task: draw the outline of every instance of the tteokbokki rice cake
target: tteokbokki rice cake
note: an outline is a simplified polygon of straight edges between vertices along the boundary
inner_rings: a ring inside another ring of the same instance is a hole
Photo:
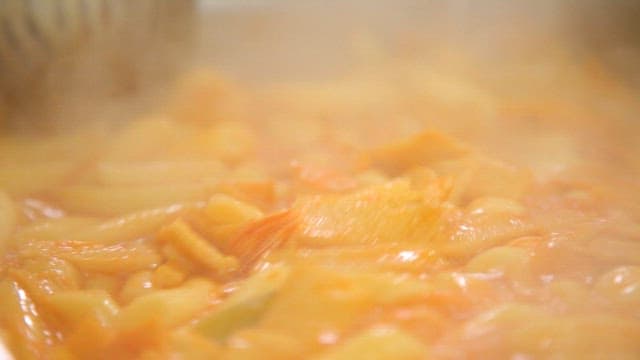
[[[640,183],[631,174],[638,169],[637,125],[603,116],[608,109],[576,105],[574,89],[561,89],[537,102],[525,102],[459,79],[444,78],[439,81],[421,67],[395,63],[394,82],[380,82],[366,73],[327,83],[253,87],[235,83],[212,71],[198,71],[182,80],[170,100],[140,118],[114,124],[87,124],[57,135],[5,134],[0,141],[0,325],[3,342],[16,359],[202,359],[407,359],[578,358],[640,359]],[[598,78],[585,77],[593,87],[604,86],[611,98],[635,112],[633,97],[621,87]]]

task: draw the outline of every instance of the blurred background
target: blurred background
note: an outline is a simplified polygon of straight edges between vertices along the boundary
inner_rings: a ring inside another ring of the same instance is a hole
[[[640,13],[640,1],[564,0],[514,1],[486,0],[480,1],[458,0],[344,1],[218,1],[200,1],[200,14],[204,16],[202,32],[206,53],[231,71],[242,65],[244,71],[250,71],[252,77],[300,74],[312,75],[316,72],[331,70],[348,62],[355,36],[368,35],[380,45],[384,45],[391,56],[410,49],[419,50],[424,58],[442,56],[442,46],[498,65],[514,65],[520,61],[529,62],[551,55],[547,51],[561,46],[577,58],[599,57],[625,77],[636,78],[637,52],[640,45],[640,26],[637,20]]]
[[[308,1],[260,0],[102,0],[3,0],[0,4],[0,113],[6,126],[15,127],[24,124],[29,128],[63,118],[72,124],[90,117],[122,117],[126,113],[135,113],[162,97],[163,91],[186,69],[196,66],[213,66],[232,77],[248,83],[283,81],[314,81],[342,76],[365,64],[411,57],[435,67],[456,64],[458,73],[484,79],[486,84],[527,96],[542,91],[554,91],[558,84],[571,81],[567,67],[587,64],[629,87],[639,88],[640,82],[640,1],[572,0],[509,1],[491,0]]]

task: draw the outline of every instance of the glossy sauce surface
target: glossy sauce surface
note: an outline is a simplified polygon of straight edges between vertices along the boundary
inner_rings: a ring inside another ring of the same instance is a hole
[[[320,359],[603,358],[634,359],[640,356],[640,282],[639,131],[632,119],[640,108],[632,92],[589,67],[572,70],[579,87],[561,86],[554,93],[522,98],[470,77],[449,76],[418,63],[397,61],[332,82],[245,87],[205,69],[186,76],[170,99],[146,116],[118,125],[88,124],[63,135],[4,135],[0,141],[0,236],[3,254],[0,270],[0,327],[3,341],[16,358],[271,359],[316,358]]]

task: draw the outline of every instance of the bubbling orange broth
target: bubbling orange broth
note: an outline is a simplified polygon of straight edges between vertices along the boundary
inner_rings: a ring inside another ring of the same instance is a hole
[[[58,136],[4,135],[0,142],[0,236],[3,254],[0,270],[0,335],[15,358],[124,358],[317,359],[600,358],[640,358],[640,220],[638,170],[637,125],[624,119],[638,113],[638,104],[630,91],[590,67],[574,69],[580,88],[561,85],[551,93],[523,99],[473,79],[449,76],[414,63],[398,62],[331,82],[246,88],[210,71],[195,71],[178,85],[174,96],[155,112],[118,126],[87,126]],[[607,91],[607,107],[597,100]]]

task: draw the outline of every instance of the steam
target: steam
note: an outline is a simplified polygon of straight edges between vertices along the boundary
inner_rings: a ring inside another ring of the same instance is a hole
[[[640,10],[639,1],[613,3],[600,0],[519,2],[495,0],[478,1],[464,0],[343,1],[333,0],[318,2],[275,0],[268,1],[246,0],[148,1],[111,1],[107,35],[100,38],[101,28],[94,27],[86,44],[63,50],[43,73],[28,72],[44,86],[24,88],[19,96],[10,91],[10,104],[4,104],[5,114],[11,124],[26,123],[28,127],[48,122],[76,124],[90,118],[126,117],[127,112],[139,113],[161,99],[175,76],[191,67],[214,67],[246,83],[270,83],[282,81],[319,81],[345,76],[364,66],[404,58],[432,66],[435,71],[446,71],[483,80],[488,86],[501,89],[512,96],[531,97],[537,92],[557,89],[557,84],[580,89],[583,84],[572,84],[571,67],[591,62],[631,86],[638,80],[638,33],[634,15]],[[0,53],[2,63],[17,61],[4,47]],[[0,83],[11,83],[4,67]]]

